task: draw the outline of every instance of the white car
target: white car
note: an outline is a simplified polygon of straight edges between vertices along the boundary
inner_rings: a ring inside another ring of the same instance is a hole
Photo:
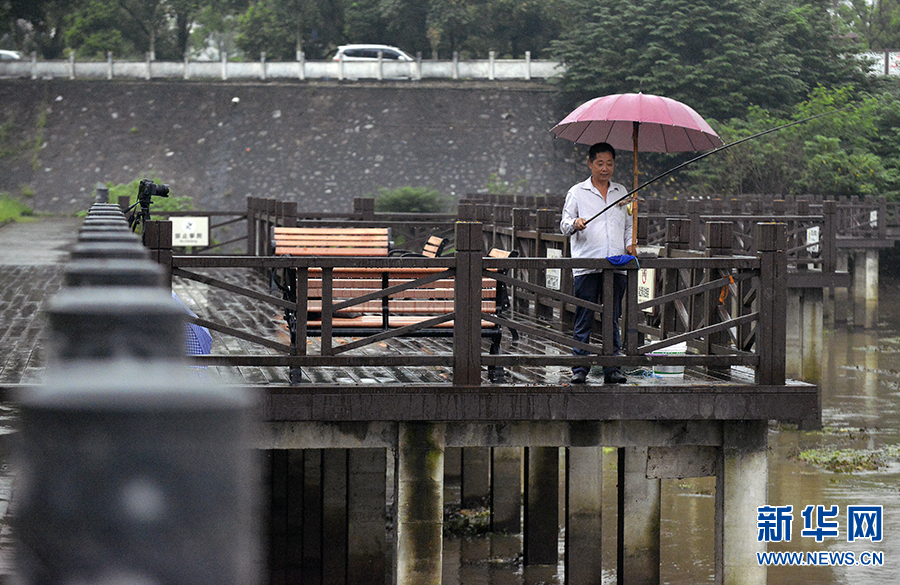
[[[21,60],[21,56],[17,51],[5,50],[0,50],[0,61]]]
[[[348,45],[339,46],[337,52],[333,58],[334,61],[340,61],[343,56],[343,61],[377,61],[379,53],[379,51],[382,55],[383,60],[408,61],[409,62],[416,60],[405,52],[398,48],[392,46],[372,44],[352,44]]]

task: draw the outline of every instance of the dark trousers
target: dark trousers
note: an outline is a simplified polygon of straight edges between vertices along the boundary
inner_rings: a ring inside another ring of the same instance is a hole
[[[602,273],[590,273],[574,277],[573,294],[580,299],[603,305]],[[614,273],[613,300],[612,306],[614,319],[613,330],[613,354],[618,356],[621,345],[620,331],[618,323],[622,312],[622,303],[627,287],[627,275]],[[576,307],[574,330],[574,340],[589,343],[594,321],[594,311],[581,307]],[[604,374],[607,375],[620,370],[616,367],[604,367]],[[586,366],[577,366],[572,368],[574,373],[581,371],[586,372],[590,369]],[[576,355],[588,355],[586,351],[576,348],[572,351]]]

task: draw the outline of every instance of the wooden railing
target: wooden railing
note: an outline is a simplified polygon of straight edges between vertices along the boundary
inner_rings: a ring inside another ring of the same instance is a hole
[[[684,257],[641,260],[641,267],[655,269],[664,293],[638,304],[638,264],[627,264],[628,288],[622,324],[625,355],[614,356],[612,348],[601,343],[583,344],[573,341],[557,308],[580,306],[596,309],[605,339],[612,338],[611,313],[557,289],[518,275],[547,273],[548,269],[568,272],[572,267],[613,268],[607,260],[531,257],[504,259],[482,258],[484,234],[480,222],[461,222],[456,225],[456,256],[436,259],[410,258],[347,258],[231,256],[172,256],[171,270],[174,277],[195,280],[256,302],[297,311],[299,332],[306,328],[306,308],[301,294],[293,304],[256,287],[237,285],[220,275],[224,270],[296,267],[301,291],[310,268],[321,268],[325,276],[340,267],[394,268],[427,266],[444,268],[455,281],[454,337],[446,353],[353,352],[376,342],[385,342],[398,334],[397,330],[349,342],[329,336],[331,313],[322,312],[322,341],[318,355],[308,355],[305,336],[298,334],[296,344],[286,344],[217,319],[215,314],[202,315],[193,322],[278,352],[274,355],[215,355],[200,359],[208,364],[306,367],[325,366],[441,366],[453,368],[453,385],[480,386],[482,366],[552,365],[567,366],[584,363],[586,358],[570,355],[575,346],[588,351],[593,365],[644,366],[657,363],[703,369],[711,375],[737,365],[752,368],[759,385],[782,385],[785,381],[784,358],[786,286],[785,224],[760,224],[756,256]],[[496,279],[523,293],[509,317],[482,312],[481,296],[468,293],[484,277]],[[503,355],[486,354],[480,336],[482,320],[490,321],[522,336],[557,345],[559,352],[536,351],[531,343],[508,344]],[[686,341],[688,354],[661,356],[650,353]],[[606,286],[611,289],[612,270],[606,270]]]

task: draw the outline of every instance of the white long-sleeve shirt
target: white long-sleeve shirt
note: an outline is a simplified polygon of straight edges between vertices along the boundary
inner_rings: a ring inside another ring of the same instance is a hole
[[[562,234],[570,237],[571,258],[603,258],[627,254],[627,247],[632,244],[632,217],[628,214],[626,205],[615,206],[588,223],[584,230],[576,233],[573,222],[579,217],[589,219],[613,202],[624,196],[628,192],[623,185],[615,182],[610,182],[606,200],[588,179],[575,185],[568,191],[562,213],[560,228]],[[574,276],[600,271],[577,268],[572,270]]]

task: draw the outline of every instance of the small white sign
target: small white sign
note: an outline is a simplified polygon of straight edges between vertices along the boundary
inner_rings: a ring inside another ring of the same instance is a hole
[[[655,269],[649,269],[641,268],[639,269],[638,282],[638,290],[637,299],[638,303],[641,303],[649,301],[655,298],[656,289]],[[644,312],[652,312],[653,308],[645,308]]]
[[[173,230],[173,247],[192,246],[209,246],[209,217],[201,216],[203,217],[178,217],[172,218]]]
[[[811,254],[815,254],[819,253],[819,247],[818,243],[820,240],[820,226],[814,226],[807,229],[806,231],[807,251]]]
[[[546,275],[545,280],[547,288],[558,291],[561,290],[561,269],[557,268],[551,268],[546,270]],[[547,248],[547,258],[562,258],[562,250],[550,248]]]
[[[870,212],[869,221],[872,228],[877,227],[878,223],[878,210],[874,210]]]

